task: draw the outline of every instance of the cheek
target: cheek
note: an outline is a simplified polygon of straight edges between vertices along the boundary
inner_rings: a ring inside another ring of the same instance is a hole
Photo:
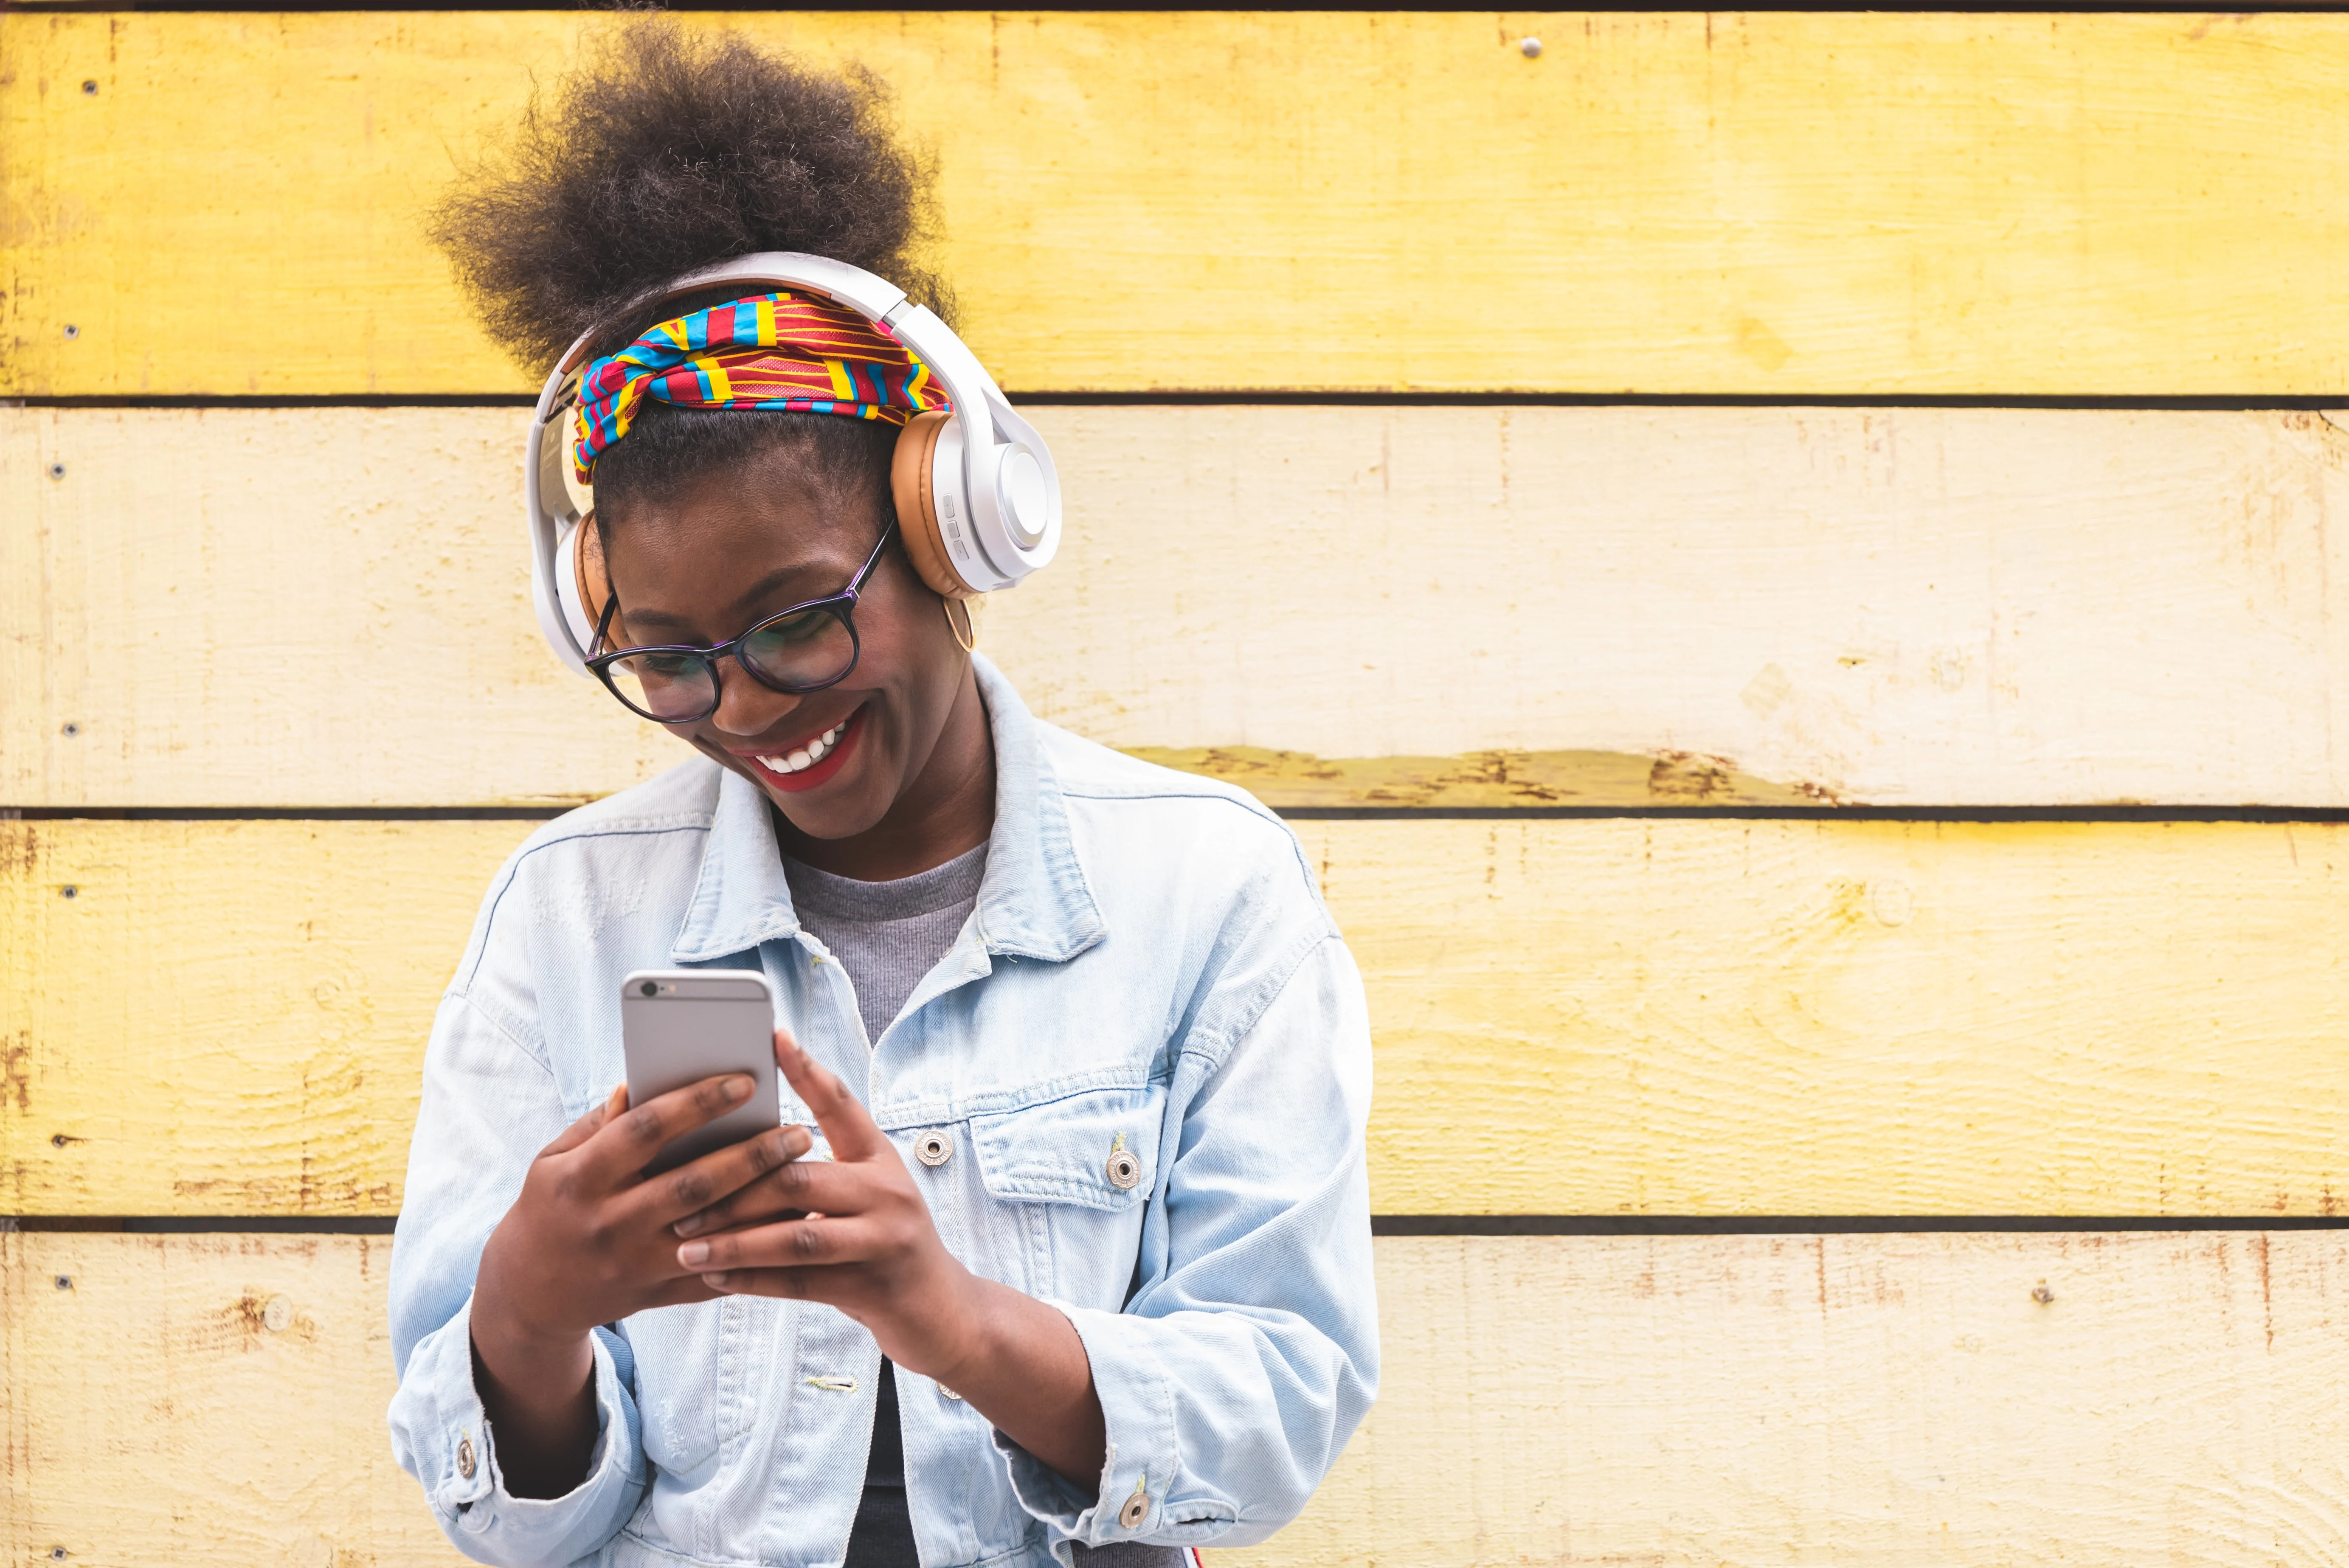
[[[892,615],[864,633],[860,661],[866,684],[886,692],[917,747],[942,725],[959,684],[964,655],[952,638],[942,612],[933,607],[931,617]]]

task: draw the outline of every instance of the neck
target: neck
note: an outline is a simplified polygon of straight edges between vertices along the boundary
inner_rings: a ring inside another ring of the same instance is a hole
[[[845,839],[818,840],[804,834],[770,804],[779,844],[792,858],[823,872],[864,882],[894,881],[936,868],[987,842],[995,820],[995,763],[991,730],[972,668],[966,663],[960,685],[940,735],[920,773],[880,820],[865,831]]]

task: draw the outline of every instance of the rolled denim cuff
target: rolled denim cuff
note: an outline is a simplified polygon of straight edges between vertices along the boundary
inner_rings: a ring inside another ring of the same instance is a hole
[[[435,1517],[450,1542],[469,1558],[502,1568],[569,1563],[607,1542],[634,1510],[646,1484],[646,1469],[627,1390],[629,1352],[625,1340],[599,1328],[591,1338],[598,1431],[585,1479],[569,1492],[554,1499],[519,1499],[507,1491],[497,1460],[494,1439],[474,1382],[469,1301],[453,1318],[417,1344],[389,1410],[389,1423],[398,1462],[421,1483]]]
[[[1102,1470],[1091,1492],[1057,1472],[997,1429],[992,1439],[1007,1463],[1013,1492],[1023,1509],[1044,1526],[1056,1560],[1073,1568],[1072,1543],[1099,1547],[1130,1543],[1184,1545],[1210,1541],[1236,1522],[1236,1511],[1218,1498],[1201,1495],[1181,1469],[1176,1389],[1153,1344],[1155,1336],[1182,1331],[1168,1322],[1049,1301],[1073,1324],[1086,1349],[1107,1435]]]

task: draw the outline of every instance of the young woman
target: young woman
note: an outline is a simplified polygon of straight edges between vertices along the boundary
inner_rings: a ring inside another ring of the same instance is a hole
[[[1377,1357],[1363,1154],[1370,1058],[1361,985],[1292,835],[1240,792],[1122,757],[1034,719],[912,557],[890,484],[898,431],[940,396],[894,335],[802,292],[725,288],[643,303],[684,272],[752,252],[809,252],[862,266],[941,304],[912,255],[922,234],[922,169],[894,145],[878,88],[651,20],[628,24],[443,211],[439,231],[498,337],[541,370],[585,331],[597,355],[570,450],[595,500],[581,574],[606,686],[701,755],[535,833],[496,876],[434,1025],[392,1273],[396,1449],[454,1543],[485,1563],[928,1565],[1179,1562],[1189,1545],[1257,1542],[1299,1511],[1373,1398]],[[741,1103],[750,1080],[724,1076],[631,1107],[622,1079],[619,982],[635,968],[758,968],[781,997],[785,1125],[654,1177],[643,1171],[665,1142]],[[794,404],[735,384],[804,374],[853,390]]]

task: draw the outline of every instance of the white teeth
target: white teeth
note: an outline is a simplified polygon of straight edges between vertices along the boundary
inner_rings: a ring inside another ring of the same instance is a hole
[[[786,758],[769,755],[757,758],[758,763],[772,771],[787,774],[803,770],[824,758],[836,743],[846,724],[844,720],[842,725],[836,725],[802,748],[794,749]]]

